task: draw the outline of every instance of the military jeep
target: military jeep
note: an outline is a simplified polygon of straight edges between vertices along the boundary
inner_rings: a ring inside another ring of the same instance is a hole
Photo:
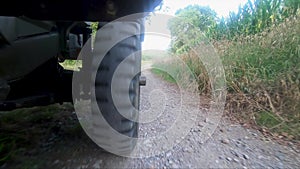
[[[47,105],[55,103],[73,102],[72,93],[72,78],[74,71],[64,69],[59,63],[70,59],[76,60],[83,46],[87,43],[91,43],[90,39],[92,31],[89,22],[98,22],[100,28],[107,23],[128,15],[145,12],[151,12],[161,4],[161,0],[28,0],[24,1],[14,0],[10,0],[0,6],[0,111],[7,111],[20,108]],[[138,122],[130,120],[119,114],[112,100],[112,91],[110,85],[113,73],[121,62],[128,56],[133,53],[141,50],[141,43],[143,39],[143,19],[144,15],[140,17],[128,21],[116,22],[114,28],[116,33],[124,31],[123,29],[135,29],[141,34],[129,37],[119,42],[107,52],[97,71],[95,83],[95,93],[98,106],[105,118],[116,131],[129,137],[137,137],[138,127]],[[140,84],[145,83],[140,81],[140,74],[136,74],[133,79],[131,76],[123,77],[124,83],[129,80],[129,91],[121,93],[122,97],[129,97],[133,106],[138,109],[139,105],[139,94]],[[135,141],[131,141],[125,142],[120,140],[121,144],[110,148],[122,152],[129,152],[135,147]],[[128,63],[128,66],[140,71],[141,67],[141,57],[139,56],[132,62]],[[88,74],[93,64],[88,61],[84,61],[80,70]],[[90,86],[83,86],[82,90],[83,95],[90,95]],[[104,44],[108,39],[102,38],[98,39],[96,37],[96,41],[102,40]],[[106,132],[100,126],[97,133]],[[133,110],[127,109],[128,113],[132,113]],[[107,36],[113,33],[110,29]],[[135,117],[138,117],[138,112],[135,112]],[[86,76],[88,81],[90,76]]]

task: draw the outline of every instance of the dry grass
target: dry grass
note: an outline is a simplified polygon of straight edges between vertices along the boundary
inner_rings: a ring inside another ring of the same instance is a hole
[[[251,124],[252,127],[256,127],[272,136],[291,141],[300,141],[300,73],[300,15],[297,15],[278,25],[271,26],[268,30],[256,35],[244,37],[239,37],[231,41],[227,40],[217,41],[211,43],[221,57],[225,70],[228,93],[226,107],[227,116],[244,124]],[[204,65],[194,53],[192,52],[179,57],[183,60],[197,78],[199,89],[203,94],[210,94],[212,89],[211,85],[216,79],[211,79],[207,72],[209,72]],[[178,78],[182,77],[182,81],[186,80],[177,64],[167,61],[158,63],[174,71]]]
[[[235,118],[244,123],[251,123],[269,130],[273,135],[285,138],[288,140],[300,140],[300,86],[299,82],[300,78],[300,36],[300,24],[299,15],[288,19],[284,22],[278,25],[273,26],[267,30],[257,35],[244,37],[240,37],[234,41],[215,42],[214,44],[220,55],[222,55],[226,71],[228,88],[230,92],[227,102],[227,109]]]

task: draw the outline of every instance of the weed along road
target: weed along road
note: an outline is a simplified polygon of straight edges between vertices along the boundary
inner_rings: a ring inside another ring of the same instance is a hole
[[[162,153],[151,156],[139,158],[127,158],[114,155],[103,151],[93,142],[88,138],[79,125],[77,118],[70,105],[53,105],[47,107],[31,109],[26,110],[32,115],[27,119],[35,119],[35,125],[30,125],[24,120],[22,124],[11,121],[6,121],[6,125],[15,125],[14,128],[16,130],[31,126],[28,131],[31,132],[30,142],[36,144],[26,144],[23,142],[16,142],[16,150],[10,160],[3,164],[1,168],[47,168],[51,169],[56,168],[72,169],[89,168],[93,169],[102,168],[207,168],[299,168],[300,164],[299,150],[293,145],[287,147],[274,142],[263,136],[259,131],[243,128],[240,124],[235,124],[224,118],[219,122],[209,118],[205,118],[197,122],[195,126],[188,131],[187,135],[178,140],[170,140],[170,142],[175,142],[174,146]],[[141,118],[144,118],[143,113],[154,114],[157,116],[151,121],[140,125],[139,138],[150,138],[165,134],[176,119],[175,114],[180,108],[181,98],[178,86],[174,83],[167,82],[161,79],[158,75],[154,74],[149,70],[142,72],[147,78],[147,85],[141,88]],[[213,125],[217,123],[217,128],[207,139],[203,139],[204,126],[209,125]],[[150,151],[156,147],[160,143],[149,142],[145,151]],[[204,107],[199,107],[196,116],[202,116],[208,109]],[[8,132],[25,137],[27,135],[11,130]],[[193,107],[189,109],[198,109]]]

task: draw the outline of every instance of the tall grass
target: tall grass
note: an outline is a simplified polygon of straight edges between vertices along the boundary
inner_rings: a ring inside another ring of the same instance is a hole
[[[280,134],[284,133],[288,133],[284,136],[299,139],[300,123],[300,71],[300,26],[299,15],[286,19],[283,23],[271,27],[262,33],[251,36],[242,36],[237,41],[223,44],[227,49],[219,51],[222,56],[226,71],[228,89],[231,93],[227,105],[229,111],[244,121],[251,121],[256,124],[270,129],[272,131]],[[220,49],[221,47],[216,47]]]
[[[249,123],[262,129],[268,129],[274,135],[283,137],[290,140],[300,140],[300,45],[300,14],[287,18],[279,24],[273,24],[263,31],[253,35],[238,36],[235,40],[224,40],[212,41],[212,44],[221,57],[225,70],[227,87],[229,92],[228,94],[226,108],[227,115],[242,123]],[[192,51],[188,53],[180,56],[182,60],[186,63],[197,79],[200,91],[204,94],[209,94],[211,90],[211,81],[203,65]],[[182,74],[177,65],[171,62],[161,62],[158,64],[163,64],[178,73],[178,78]]]
[[[219,19],[218,24],[211,27],[209,32],[208,36],[216,39],[220,39],[224,38],[229,39],[233,39],[237,36],[253,35],[264,31],[274,24],[278,24],[282,22],[287,18],[295,14],[296,16],[297,10],[300,6],[300,0],[248,0],[247,3],[242,6],[240,6],[237,12],[230,12],[229,17],[227,18],[223,18]]]
[[[177,56],[169,55],[171,56],[166,56],[162,59],[157,60],[159,59],[153,61],[152,68],[152,72],[160,76],[165,80],[172,83],[177,83],[177,84],[181,89],[185,89],[185,91],[195,92],[196,89],[197,91],[198,82],[199,79],[195,76],[194,72],[195,71],[190,68],[194,68],[193,67],[189,65],[188,60],[184,59],[183,60],[183,56]]]

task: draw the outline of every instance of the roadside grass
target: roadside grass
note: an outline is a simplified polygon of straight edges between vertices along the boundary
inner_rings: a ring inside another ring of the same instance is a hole
[[[245,37],[241,37],[234,42],[225,44],[227,50],[221,54],[226,73],[228,89],[230,93],[228,99],[228,108],[230,108],[230,112],[242,122],[251,122],[263,128],[269,129],[275,136],[279,135],[291,140],[291,139],[300,140],[300,79],[300,45],[300,27],[299,16],[295,16],[278,25],[274,26],[259,34]],[[243,112],[242,118],[240,118],[241,112]]]
[[[0,112],[0,166],[9,161],[15,159],[19,154],[23,154],[35,147],[43,140],[47,139],[54,131],[57,126],[57,123],[65,116],[63,112],[68,112],[73,111],[73,106],[69,104],[65,104],[61,105],[54,104],[54,105],[29,108],[16,109],[12,111]],[[72,132],[72,126],[69,130]]]
[[[171,83],[176,83],[176,81],[172,75],[173,74],[177,74],[178,76],[179,72],[175,69],[179,69],[178,68],[173,66],[173,64],[169,62],[165,62],[166,58],[169,58],[169,55],[167,51],[151,50],[147,50],[142,52],[142,65],[144,65],[149,64],[151,68],[151,72],[159,76],[166,81],[170,82]]]
[[[300,20],[298,15],[287,19],[283,23],[273,26],[261,33],[251,36],[241,36],[231,41],[227,40],[212,41],[211,43],[221,57],[225,71],[227,87],[228,92],[226,106],[226,116],[242,124],[250,124],[250,126],[257,127],[268,131],[272,137],[279,137],[284,140],[295,141],[300,141],[300,49]],[[199,89],[203,94],[210,94],[210,85],[211,81],[205,71],[205,68],[194,53],[191,52],[180,57],[189,67],[198,79]],[[159,62],[155,64],[163,64],[170,69],[174,69],[177,74],[177,78],[183,78],[177,64],[170,62]],[[168,76],[162,75],[167,80]],[[157,74],[163,74],[161,71]],[[153,73],[157,73],[156,69]]]
[[[155,74],[161,77],[166,81],[170,82],[171,83],[176,83],[176,81],[171,75],[166,72],[156,68],[152,68],[151,71]]]

